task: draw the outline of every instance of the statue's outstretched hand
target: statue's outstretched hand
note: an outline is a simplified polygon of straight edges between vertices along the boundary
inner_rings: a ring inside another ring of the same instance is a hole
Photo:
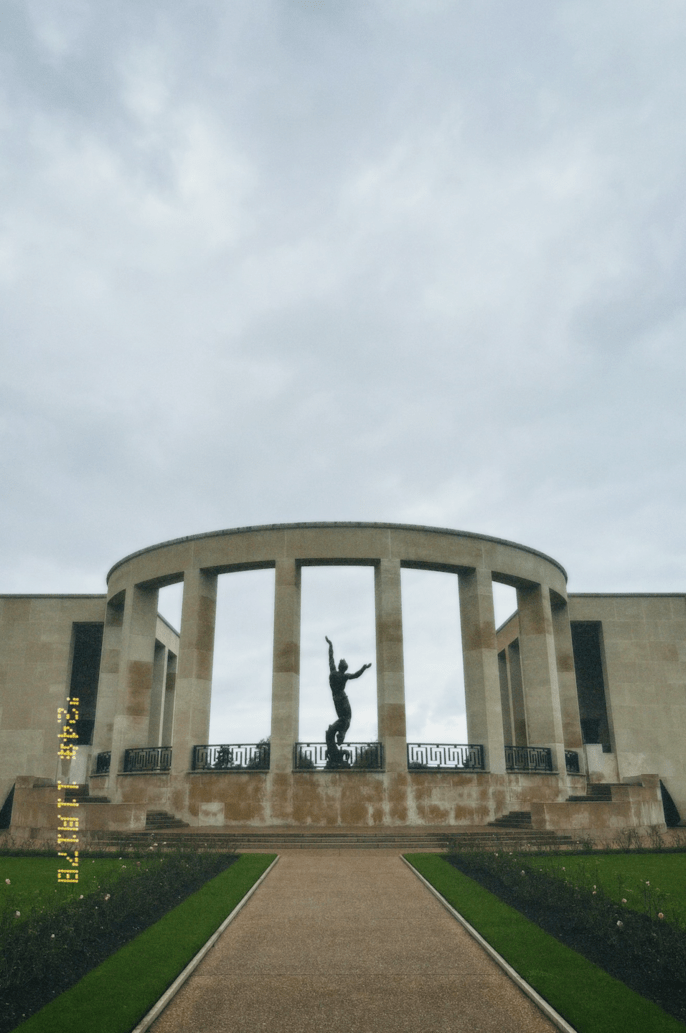
[[[332,644],[331,641],[328,637],[329,636],[325,636],[325,638],[326,642],[330,645]]]

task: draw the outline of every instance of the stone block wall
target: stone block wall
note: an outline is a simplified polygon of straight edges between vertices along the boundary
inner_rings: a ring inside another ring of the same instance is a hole
[[[52,779],[69,774],[68,767],[63,771],[58,759],[57,710],[67,701],[71,669],[72,631],[74,622],[95,623],[104,621],[105,595],[22,596],[0,596],[0,806],[5,799],[17,776],[28,775]]]
[[[658,774],[674,800],[682,818],[686,820],[686,595],[569,595],[571,621],[600,621],[602,626],[601,638],[604,668],[605,694],[612,741],[620,781],[635,778],[646,772]]]

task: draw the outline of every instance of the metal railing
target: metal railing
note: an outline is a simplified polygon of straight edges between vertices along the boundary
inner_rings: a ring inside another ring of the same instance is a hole
[[[192,770],[233,771],[265,771],[270,769],[270,747],[269,743],[249,744],[196,745],[193,749]]]
[[[328,758],[326,743],[294,743],[294,770],[383,770],[383,748],[381,742],[351,743],[344,742],[340,747],[343,757],[343,763],[331,763]]]
[[[96,761],[94,774],[104,774],[109,772],[111,761],[111,754],[110,750],[105,752],[101,752],[96,755]]]
[[[171,767],[172,747],[149,747],[125,749],[123,772],[141,772],[168,771]]]
[[[580,767],[579,756],[577,751],[565,750],[565,757],[566,771],[569,773],[580,773]]]
[[[468,771],[484,771],[484,750],[482,745],[472,744],[439,744],[407,743],[407,750],[408,770],[437,771],[451,770]]]
[[[536,772],[553,772],[551,749],[547,747],[523,746],[505,746],[506,771]]]

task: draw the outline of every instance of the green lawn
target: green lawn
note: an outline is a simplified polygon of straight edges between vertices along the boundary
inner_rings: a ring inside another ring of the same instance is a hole
[[[275,855],[246,854],[225,871],[209,881],[199,890],[88,974],[73,987],[15,1029],[24,1033],[129,1033],[144,1016],[272,862]]]
[[[668,919],[674,908],[686,917],[686,853],[645,853],[631,854],[618,853],[594,855],[558,855],[522,859],[527,866],[541,868],[567,880],[577,879],[585,885],[596,884],[610,897],[618,902],[625,898],[629,907],[638,911],[655,912],[662,911]]]
[[[445,898],[509,963],[543,997],[580,1033],[684,1033],[686,1026],[609,975],[574,951],[568,948],[435,854],[406,854],[406,858]]]
[[[126,856],[91,859],[84,856],[79,860],[79,883],[57,883],[57,869],[63,867],[62,860],[56,856],[0,856],[0,912],[7,908],[20,911],[23,919],[31,910],[59,908],[61,904],[97,891],[99,884],[145,869],[160,864],[158,857],[131,858]]]

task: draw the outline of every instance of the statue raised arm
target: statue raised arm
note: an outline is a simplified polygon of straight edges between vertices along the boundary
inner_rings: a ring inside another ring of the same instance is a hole
[[[325,639],[328,644],[329,666],[330,670],[329,683],[338,720],[328,727],[326,734],[327,750],[327,767],[334,767],[347,766],[346,757],[340,747],[344,741],[351,722],[351,708],[345,689],[347,682],[360,677],[367,669],[371,667],[371,663],[365,664],[356,672],[352,674],[347,673],[348,663],[342,658],[336,668],[332,641],[325,635]]]

